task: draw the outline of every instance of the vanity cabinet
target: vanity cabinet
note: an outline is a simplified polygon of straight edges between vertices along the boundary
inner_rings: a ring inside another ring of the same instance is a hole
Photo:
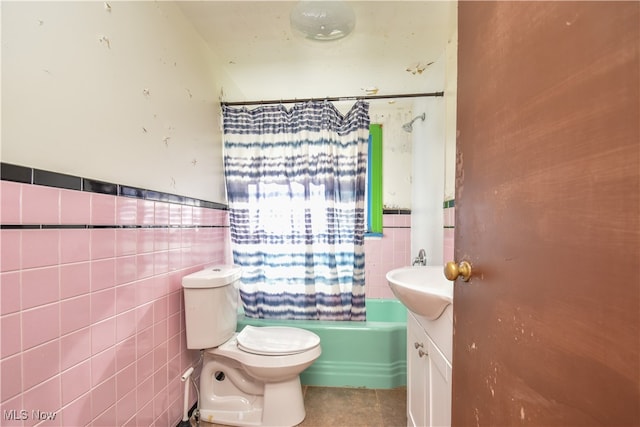
[[[428,333],[429,325],[425,329],[425,324],[428,320],[419,320],[410,311],[408,315],[407,330],[407,422],[409,427],[421,427],[430,426],[437,427],[450,426],[451,419],[452,365]]]

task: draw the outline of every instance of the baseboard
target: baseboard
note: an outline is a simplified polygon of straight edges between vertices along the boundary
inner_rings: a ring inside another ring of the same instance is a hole
[[[334,387],[353,387],[377,389],[387,389],[394,388],[406,385],[406,360],[397,361],[390,364],[377,364],[357,362],[324,362],[318,359],[314,364],[305,370],[301,375],[301,383],[304,385]]]

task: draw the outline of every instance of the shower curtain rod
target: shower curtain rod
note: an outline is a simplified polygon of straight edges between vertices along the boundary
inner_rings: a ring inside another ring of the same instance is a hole
[[[410,98],[429,97],[440,97],[444,96],[444,91],[439,92],[421,93],[395,94],[383,95],[370,95],[358,96],[336,97],[312,98],[301,98],[289,99],[271,100],[249,101],[225,102],[221,102],[221,105],[226,106],[241,106],[256,105],[279,104],[283,104],[313,101],[344,101],[361,100],[384,99]]]

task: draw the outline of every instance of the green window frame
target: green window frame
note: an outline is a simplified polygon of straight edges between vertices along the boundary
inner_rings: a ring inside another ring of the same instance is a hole
[[[383,208],[382,195],[382,186],[383,182],[382,177],[382,124],[370,124],[369,133],[368,161],[367,174],[367,228],[366,235],[373,236],[380,235],[381,237],[383,228],[382,223]]]

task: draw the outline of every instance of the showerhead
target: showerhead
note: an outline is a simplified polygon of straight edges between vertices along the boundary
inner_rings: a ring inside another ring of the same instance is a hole
[[[402,126],[403,130],[410,133],[411,131],[412,133],[412,126],[415,121],[419,119],[422,119],[423,122],[426,118],[426,113],[422,113],[424,114],[417,116],[410,121],[410,122],[405,124]]]

